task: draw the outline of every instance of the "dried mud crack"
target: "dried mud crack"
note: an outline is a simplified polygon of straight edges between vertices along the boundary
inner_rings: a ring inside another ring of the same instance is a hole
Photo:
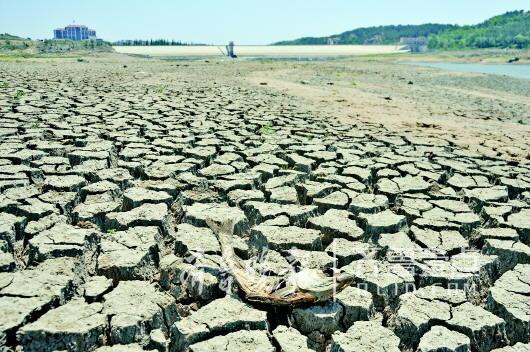
[[[288,351],[527,351],[530,347],[530,164],[461,150],[441,138],[401,133],[361,121],[347,124],[305,107],[303,101],[283,93],[242,83],[238,67],[231,63],[128,61],[126,66],[110,59],[90,62],[0,63],[0,75],[7,85],[0,93],[0,349],[31,351]],[[310,270],[328,276],[344,274],[353,279],[351,285],[324,302],[279,308],[247,300],[232,280],[212,223],[230,224],[231,245],[240,265],[247,265],[272,281],[287,274]]]

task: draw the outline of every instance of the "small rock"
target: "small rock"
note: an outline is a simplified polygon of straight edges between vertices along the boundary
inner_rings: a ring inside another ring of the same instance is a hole
[[[187,255],[191,252],[195,252],[211,254],[219,254],[221,250],[216,236],[210,228],[198,227],[188,224],[182,223],[177,226],[177,231],[175,235],[175,252],[182,256]]]
[[[520,242],[509,240],[486,239],[481,252],[488,255],[494,255],[498,256],[500,264],[500,272],[503,273],[514,268],[518,264],[530,264],[530,247]]]
[[[422,336],[418,348],[417,352],[438,352],[442,351],[451,352],[467,352],[471,350],[470,343],[470,339],[465,335],[448,329],[442,326],[433,326],[427,333]]]
[[[189,347],[189,352],[209,352],[213,351],[228,352],[246,352],[250,351],[269,352],[275,352],[276,350],[269,340],[267,333],[264,331],[249,331],[243,330],[241,331],[233,332],[223,336],[217,336],[205,341],[196,343]]]
[[[103,346],[98,348],[93,351],[95,352],[140,352],[144,351],[143,347],[139,344],[135,344],[121,345],[117,344],[119,345],[107,346]]]
[[[377,256],[380,251],[380,249],[376,246],[366,242],[356,241],[350,241],[340,238],[334,239],[334,240],[325,250],[329,255],[338,259],[338,266],[341,267],[349,264],[353,261],[363,259],[372,259]]]
[[[286,252],[287,254],[288,252],[290,261],[296,262],[298,264],[303,268],[312,269],[318,269],[322,270],[331,268],[336,267],[336,260],[325,252],[317,251],[309,251],[297,249],[291,249]]]
[[[223,164],[211,164],[211,165],[207,167],[200,170],[199,169],[199,174],[205,177],[217,177],[234,173],[235,172],[235,168],[229,165]]]
[[[163,330],[161,329],[155,329],[150,332],[149,339],[148,348],[156,350],[160,352],[164,352],[168,351],[169,346],[169,342],[165,335]]]
[[[84,351],[92,349],[104,342],[107,323],[107,316],[102,313],[103,307],[101,303],[86,304],[82,299],[76,299],[60,307],[51,310],[34,322],[24,326],[18,331],[17,338],[19,342],[23,347],[25,351],[53,351],[67,349],[70,351]]]
[[[157,226],[165,233],[169,232],[168,206],[162,202],[161,204],[144,204],[127,212],[116,212],[110,213],[105,216],[105,228],[107,229],[126,230],[131,227],[142,226]]]
[[[357,240],[364,237],[364,231],[358,227],[356,221],[349,219],[349,213],[345,211],[330,209],[323,215],[309,219],[308,223],[308,227],[319,230],[324,234],[324,242],[328,243],[337,238],[343,238],[349,240]]]
[[[398,347],[400,340],[392,331],[382,326],[377,321],[358,321],[344,333],[342,332],[337,332],[332,335],[330,348],[329,349],[330,352],[370,352],[375,351],[396,352],[400,351]]]
[[[105,276],[116,281],[125,280],[149,280],[154,278],[158,261],[158,252],[157,237],[159,237],[159,230],[155,227],[134,227],[124,231],[120,231],[103,235],[101,239],[100,249],[100,253],[97,260],[98,264],[97,269],[98,274]]]
[[[389,325],[400,338],[402,347],[409,348],[416,346],[422,336],[434,325],[440,322],[445,322],[451,319],[452,304],[456,303],[460,304],[466,301],[464,290],[450,290],[444,289],[438,286],[429,286],[420,289],[417,291],[403,294],[399,298],[399,304],[396,313],[390,320]]]
[[[353,325],[357,321],[369,320],[373,315],[375,311],[374,308],[372,294],[367,291],[354,287],[347,287],[347,288],[335,295],[335,300],[343,306],[344,312],[344,316],[342,321],[343,327],[347,329]]]
[[[263,192],[258,190],[247,190],[237,189],[229,192],[227,196],[229,204],[232,206],[242,206],[248,201],[263,201],[265,198]]]
[[[28,244],[29,254],[29,260],[31,263],[43,261],[47,259],[66,256],[73,257],[81,256],[87,248],[87,246],[95,246],[99,238],[99,234],[93,230],[84,229],[63,223],[59,223],[53,227],[40,233],[31,239]]]
[[[84,291],[84,297],[89,301],[94,301],[98,299],[109,291],[110,291],[113,286],[112,280],[107,278],[103,276],[95,276],[88,279],[86,283],[83,285]]]
[[[319,207],[313,206],[305,206],[290,204],[282,204],[258,202],[251,201],[246,203],[244,207],[247,217],[255,224],[259,224],[263,222],[277,217],[281,215],[287,216],[291,225],[302,226],[306,223],[309,218],[316,215]]]
[[[515,228],[519,234],[522,242],[530,246],[530,209],[523,209],[518,213],[513,214],[508,217],[508,221],[509,225]]]
[[[274,203],[285,204],[298,204],[298,196],[295,188],[290,186],[281,186],[283,187],[278,187],[270,190],[270,201]]]
[[[331,209],[346,209],[348,205],[349,201],[348,195],[340,191],[336,191],[322,198],[314,198],[313,204],[321,208],[326,210]]]
[[[43,185],[45,190],[66,191],[79,191],[83,187],[87,185],[86,180],[82,177],[75,175],[68,175],[64,176],[50,176],[46,177]]]
[[[252,229],[249,241],[249,245],[257,251],[260,251],[266,248],[279,251],[284,250],[288,250],[294,247],[299,249],[312,250],[322,250],[322,234],[317,230],[303,228],[294,226],[282,227],[275,226],[259,225]]]
[[[162,191],[155,191],[138,187],[133,187],[126,190],[123,195],[123,210],[127,211],[140,206],[144,204],[151,203],[149,204],[165,203],[169,205],[173,198],[167,193]]]
[[[487,300],[487,309],[506,321],[506,329],[510,342],[521,341],[526,343],[530,342],[530,309],[528,296],[530,295],[530,265],[519,264],[511,271],[506,272],[503,276],[496,281],[494,286],[490,290]]]
[[[363,260],[354,261],[346,266],[342,267],[341,270],[354,276],[357,283],[357,287],[369,291],[374,296],[374,305],[379,308],[383,308],[391,303],[399,296],[415,287],[414,281],[414,276],[402,266],[397,264],[392,264],[372,259],[361,259]]]
[[[501,348],[492,350],[491,352],[526,352],[530,351],[530,344],[516,343],[516,344],[512,346],[508,346]]]
[[[406,219],[403,215],[398,215],[389,210],[384,211],[379,213],[371,214],[365,214],[363,213],[359,214],[359,218],[364,226],[367,235],[377,236],[383,233],[395,233],[399,231],[406,226]]]
[[[168,330],[165,328],[177,320],[175,301],[171,296],[156,290],[155,286],[144,281],[121,281],[115,289],[104,296],[103,311],[106,315],[110,316],[110,323],[109,342],[113,344],[126,344],[142,341],[146,335],[153,329],[159,329]]]
[[[236,299],[230,297],[226,297],[214,301],[204,306],[197,311],[175,323],[171,328],[172,341],[176,350],[183,350],[188,346],[213,338],[216,335],[229,333],[244,329],[249,330],[265,330],[268,326],[266,312],[255,309]],[[204,344],[200,346],[208,346]]]
[[[349,207],[349,211],[355,214],[366,213],[376,213],[384,210],[388,208],[388,198],[383,195],[377,195],[366,193],[360,193],[354,197],[351,193],[350,195],[351,201]]]
[[[220,266],[221,258],[217,256],[201,255],[184,258],[177,257],[172,253],[161,258],[160,263],[160,284],[164,290],[168,290],[173,297],[179,302],[186,302],[199,300],[208,302],[219,297],[223,293],[221,289],[220,274],[221,270]]]
[[[278,345],[280,346],[281,351],[286,352],[309,352],[313,351],[308,348],[308,338],[300,333],[299,331],[291,327],[287,327],[283,325],[279,325],[272,333],[273,337]]]
[[[457,331],[466,335],[470,338],[472,347],[479,351],[489,351],[494,348],[500,347],[506,343],[506,325],[504,320],[487,311],[480,307],[475,306],[468,302],[466,302],[452,310],[453,313],[451,319],[447,323],[448,328]]]
[[[248,232],[249,228],[248,220],[242,210],[235,207],[230,207],[226,204],[206,203],[196,203],[192,205],[183,207],[185,211],[184,222],[197,226],[207,226],[207,221],[213,221],[214,223],[221,224],[229,227],[227,228],[233,235],[240,236]]]
[[[330,335],[341,328],[340,324],[344,314],[344,309],[342,305],[336,302],[331,302],[331,301],[323,305],[316,305],[306,308],[294,308],[292,314],[293,320],[296,327],[304,334],[308,334],[312,332],[317,331],[325,335]]]

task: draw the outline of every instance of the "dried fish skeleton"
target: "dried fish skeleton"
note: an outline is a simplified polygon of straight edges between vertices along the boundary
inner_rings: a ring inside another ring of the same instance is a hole
[[[334,295],[349,286],[353,281],[353,276],[346,274],[340,274],[330,278],[320,271],[309,269],[303,269],[298,272],[291,271],[283,276],[275,277],[263,275],[247,265],[235,254],[232,243],[232,232],[225,226],[208,221],[208,225],[215,233],[219,241],[223,259],[234,280],[243,292],[248,300],[279,306],[294,305],[306,303],[313,303],[326,301],[332,299]]]

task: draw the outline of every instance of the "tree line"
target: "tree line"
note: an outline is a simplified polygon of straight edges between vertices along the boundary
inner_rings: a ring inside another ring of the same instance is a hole
[[[429,36],[429,47],[435,49],[485,48],[517,48],[522,49],[530,47],[530,11],[511,11],[499,16],[496,16],[480,24],[471,26],[462,26],[434,35]]]
[[[139,39],[135,39],[131,40],[120,40],[113,43],[113,45],[124,46],[178,46],[201,45],[205,45],[203,44],[189,43],[185,42],[172,40],[162,39],[151,39],[147,40]]]
[[[399,44],[400,39],[404,37],[427,38],[429,43],[429,47],[433,49],[495,48],[518,48],[522,49],[530,47],[530,11],[510,11],[502,15],[496,16],[476,25],[463,26],[442,24],[402,25],[396,25],[360,28],[327,37],[307,37],[274,43],[276,45],[315,45],[338,44]]]
[[[395,44],[399,43],[400,38],[405,37],[427,37],[432,34],[441,32],[456,27],[452,25],[427,23],[420,25],[394,25],[371,27],[360,28],[327,37],[308,37],[287,41],[282,41],[274,44],[277,45],[314,45],[337,44],[363,45],[368,44],[376,45]]]

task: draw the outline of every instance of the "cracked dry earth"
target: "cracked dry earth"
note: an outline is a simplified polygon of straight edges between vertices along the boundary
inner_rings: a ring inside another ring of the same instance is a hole
[[[341,124],[331,118],[308,113],[296,99],[261,88],[234,84],[230,78],[211,80],[225,65],[157,63],[67,63],[55,65],[39,63],[2,63],[0,69],[5,86],[0,92],[0,339],[3,350],[44,351],[298,351],[529,351],[530,344],[530,165],[482,156],[457,149],[440,139],[404,136],[365,123]],[[235,289],[226,294],[226,278],[216,236],[206,225],[209,220],[232,223],[236,253],[269,276],[303,268],[351,273],[354,283],[327,303],[279,309],[249,302]]]

